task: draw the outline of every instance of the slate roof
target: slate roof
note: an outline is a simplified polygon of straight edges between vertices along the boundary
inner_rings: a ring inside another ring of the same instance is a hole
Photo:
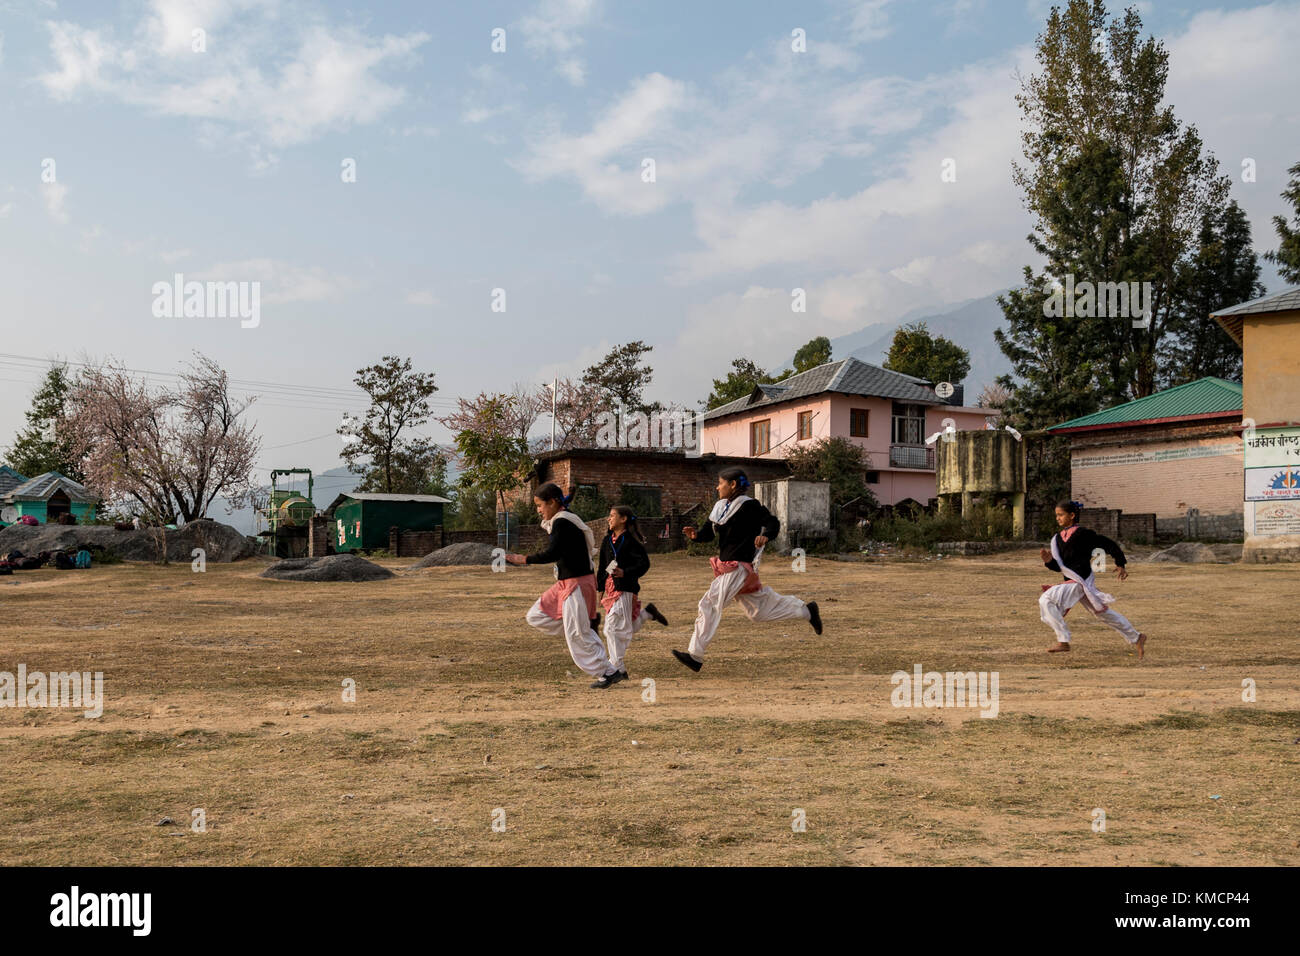
[[[8,490],[5,494],[6,500],[47,500],[60,489],[67,494],[70,500],[87,503],[93,503],[98,499],[85,486],[56,472],[52,471],[26,481]]]
[[[1242,407],[1242,385],[1215,377],[1207,377],[1065,422],[1048,428],[1050,432],[1124,426],[1139,423],[1203,417],[1226,417],[1240,414]]]
[[[827,363],[788,377],[776,383],[758,386],[749,395],[706,412],[705,421],[824,393],[836,393],[893,399],[917,404],[944,405],[925,380],[889,370],[850,357],[836,362]]]
[[[1211,315],[1239,345],[1243,344],[1242,331],[1243,317],[1248,316],[1300,310],[1300,288],[1291,288],[1279,293],[1243,303],[1220,310]]]
[[[7,466],[0,466],[0,499],[15,487],[23,483],[28,479],[13,469]]]

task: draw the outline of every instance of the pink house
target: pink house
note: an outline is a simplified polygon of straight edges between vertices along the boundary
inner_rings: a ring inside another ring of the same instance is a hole
[[[958,430],[982,429],[997,410],[946,403],[925,380],[887,370],[852,357],[813,368],[773,384],[757,386],[751,394],[705,413],[700,442],[701,452],[740,457],[784,457],[790,450],[826,437],[843,437],[863,447],[869,456],[868,484],[881,504],[896,504],[908,499],[924,504],[936,496],[935,449],[925,440],[950,424]],[[961,402],[960,389],[949,400]]]

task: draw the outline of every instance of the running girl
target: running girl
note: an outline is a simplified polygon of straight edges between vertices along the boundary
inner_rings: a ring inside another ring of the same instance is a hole
[[[723,607],[736,600],[752,621],[766,621],[796,618],[809,620],[816,634],[823,633],[817,602],[806,603],[795,597],[781,595],[759,581],[756,566],[762,550],[770,539],[779,533],[780,523],[762,504],[744,493],[752,486],[741,468],[729,468],[720,473],[717,488],[719,498],[702,528],[685,527],[682,532],[688,539],[708,542],[717,537],[720,554],[709,559],[715,574],[712,584],[699,603],[693,634],[687,651],[671,651],[678,661],[697,673],[702,667],[702,659],[718,627]]]
[[[1091,558],[1094,550],[1101,549],[1116,561],[1119,581],[1127,580],[1126,559],[1120,546],[1110,539],[1078,524],[1083,505],[1074,501],[1064,501],[1055,506],[1055,520],[1061,529],[1052,539],[1049,549],[1040,549],[1040,556],[1049,570],[1063,573],[1065,580],[1057,585],[1045,586],[1039,600],[1041,617],[1056,633],[1059,642],[1047,652],[1070,652],[1071,635],[1064,619],[1069,609],[1081,601],[1103,622],[1120,632],[1128,643],[1136,648],[1139,660],[1143,658],[1146,635],[1138,632],[1124,616],[1111,609],[1115,597],[1098,590],[1095,584]]]
[[[622,679],[628,679],[625,654],[633,636],[650,618],[665,626],[668,622],[652,603],[642,606],[639,601],[640,579],[650,568],[650,560],[633,509],[624,505],[615,505],[609,512],[609,531],[602,542],[596,577],[596,586],[606,613],[604,631],[611,665],[619,670]]]
[[[604,689],[623,679],[623,674],[611,664],[594,626],[597,615],[597,595],[592,563],[596,548],[592,532],[579,517],[565,508],[572,496],[565,496],[558,486],[549,482],[538,487],[534,497],[542,528],[550,535],[546,550],[527,556],[515,553],[507,554],[505,560],[514,565],[555,563],[556,581],[526,613],[527,624],[551,635],[563,634],[574,663],[583,671],[598,678],[590,687]]]

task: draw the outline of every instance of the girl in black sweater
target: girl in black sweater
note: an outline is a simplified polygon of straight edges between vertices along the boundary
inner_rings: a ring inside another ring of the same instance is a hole
[[[602,690],[623,679],[622,671],[611,664],[604,646],[594,628],[598,614],[596,588],[592,562],[596,550],[593,533],[580,518],[565,508],[571,496],[565,496],[558,486],[549,482],[540,486],[533,496],[543,529],[549,533],[548,546],[540,552],[526,556],[514,553],[505,555],[507,562],[517,565],[555,563],[556,581],[535,603],[526,614],[526,622],[545,633],[564,636],[574,663],[583,671],[599,679],[590,686]]]
[[[650,568],[650,560],[633,510],[624,504],[611,507],[608,520],[609,531],[603,540],[597,565],[596,586],[606,613],[604,631],[611,665],[619,669],[623,680],[628,678],[624,655],[633,636],[649,618],[665,626],[668,622],[652,603],[642,606],[639,599],[640,579]]]
[[[1137,631],[1125,617],[1112,609],[1114,597],[1097,589],[1091,563],[1093,554],[1098,550],[1110,555],[1116,563],[1119,581],[1127,580],[1126,559],[1120,546],[1109,538],[1077,524],[1083,507],[1076,501],[1062,501],[1055,508],[1056,521],[1061,530],[1053,537],[1050,549],[1040,549],[1040,556],[1048,569],[1065,575],[1062,583],[1044,587],[1039,601],[1041,618],[1056,634],[1059,642],[1047,652],[1070,652],[1071,635],[1064,618],[1070,608],[1081,601],[1102,621],[1120,632],[1137,651],[1138,658],[1143,659],[1146,635]]]
[[[780,523],[761,503],[745,494],[751,485],[742,468],[730,468],[721,472],[718,482],[718,500],[702,529],[687,527],[682,530],[688,539],[706,542],[718,539],[720,555],[709,559],[714,571],[713,583],[699,603],[693,634],[687,651],[672,650],[675,658],[695,672],[701,669],[703,656],[719,625],[722,609],[735,599],[752,621],[765,621],[795,618],[808,620],[817,635],[823,631],[817,603],[779,594],[759,581],[756,568],[759,556],[768,541],[779,533]]]

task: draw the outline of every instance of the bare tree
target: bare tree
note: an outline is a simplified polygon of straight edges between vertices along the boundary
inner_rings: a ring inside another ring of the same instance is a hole
[[[248,502],[253,491],[252,474],[260,443],[244,416],[253,400],[237,401],[230,394],[227,373],[211,360],[198,354],[175,388],[152,388],[115,362],[82,370],[69,396],[63,426],[90,488],[107,500],[160,524],[201,519],[216,498],[225,496],[232,509]]]

